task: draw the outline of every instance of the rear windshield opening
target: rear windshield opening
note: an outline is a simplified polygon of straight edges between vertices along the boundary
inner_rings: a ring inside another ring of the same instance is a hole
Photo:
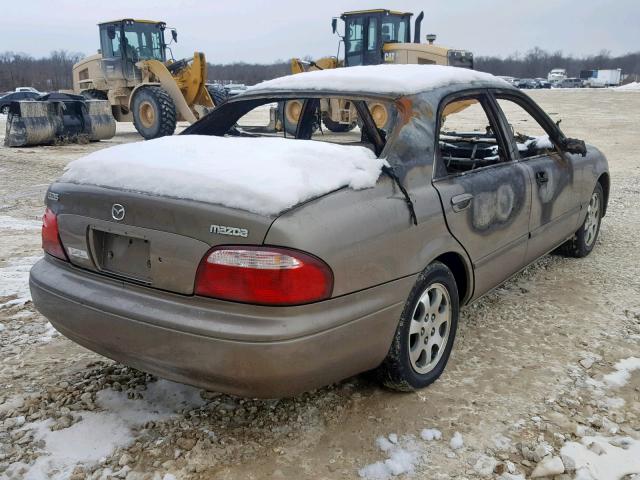
[[[364,146],[379,155],[396,121],[397,111],[392,101],[352,99],[340,97],[321,97],[319,98],[264,98],[230,102],[221,106],[202,120],[186,130],[185,134],[198,134],[222,136],[275,137],[310,140],[347,145]]]

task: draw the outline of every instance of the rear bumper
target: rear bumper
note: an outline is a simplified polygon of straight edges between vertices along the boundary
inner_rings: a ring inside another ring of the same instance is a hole
[[[239,395],[266,398],[288,396],[319,387],[376,367],[386,355],[406,298],[416,278],[409,277],[360,292],[314,304],[294,307],[259,307],[190,296],[182,296],[121,282],[87,272],[46,257],[34,266],[30,275],[30,286],[35,307],[64,335],[79,344],[112,359],[162,377],[212,390]]]

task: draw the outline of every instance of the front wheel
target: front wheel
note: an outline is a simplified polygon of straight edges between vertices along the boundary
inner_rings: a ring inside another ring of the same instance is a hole
[[[132,111],[136,130],[147,140],[166,136],[173,135],[176,127],[176,108],[174,102],[166,91],[160,87],[156,86],[145,86],[138,89],[134,94],[132,105]]]
[[[458,324],[459,308],[458,292],[455,280],[449,268],[440,262],[434,262],[421,273],[409,296],[402,314],[391,346],[386,358],[378,369],[379,378],[384,385],[397,391],[413,391],[430,385],[441,375],[448,361],[453,345]]]
[[[586,217],[581,227],[577,230],[572,238],[566,242],[559,248],[559,252],[566,256],[581,258],[586,256],[593,250],[599,233],[604,205],[604,193],[601,184],[598,182],[593,192],[587,207]]]

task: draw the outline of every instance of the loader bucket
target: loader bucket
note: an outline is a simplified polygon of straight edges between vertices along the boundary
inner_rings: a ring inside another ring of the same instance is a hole
[[[115,134],[116,127],[109,102],[102,100],[87,100],[79,96],[64,94],[51,94],[40,97],[34,101],[17,101],[11,103],[6,126],[5,145],[11,147],[17,147],[43,145],[59,142],[71,142],[94,141],[112,138]]]

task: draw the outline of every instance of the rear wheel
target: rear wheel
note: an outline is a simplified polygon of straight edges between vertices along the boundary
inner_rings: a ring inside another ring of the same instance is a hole
[[[604,205],[604,194],[601,184],[598,182],[593,192],[587,207],[586,217],[581,227],[577,230],[572,238],[566,242],[558,249],[561,254],[572,257],[581,258],[587,256],[594,248],[599,232]]]
[[[209,94],[214,103],[214,107],[218,107],[218,106],[226,101],[229,97],[227,90],[223,86],[216,84],[211,84],[206,87]]]
[[[136,130],[147,140],[161,137],[171,135],[175,132],[176,124],[176,110],[174,102],[166,91],[160,87],[156,86],[146,86],[137,90],[134,94],[132,105],[132,111]]]
[[[387,356],[378,370],[379,378],[384,385],[392,389],[402,391],[411,391],[425,387],[434,382],[442,373],[448,361],[453,345],[457,329],[459,310],[458,292],[455,280],[449,268],[440,262],[434,262],[421,273],[409,296],[402,314],[391,346]]]
[[[278,120],[282,123],[282,127],[288,135],[295,136],[299,119],[302,114],[303,102],[299,100],[289,100],[278,103]]]

